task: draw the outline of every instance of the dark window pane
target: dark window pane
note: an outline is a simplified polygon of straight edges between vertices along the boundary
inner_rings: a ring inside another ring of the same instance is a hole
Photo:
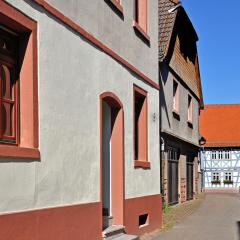
[[[13,110],[13,104],[7,103],[4,102],[2,105],[2,131],[3,135],[8,136],[12,136],[13,134],[13,128],[14,126],[13,121],[14,123],[13,115],[14,117]]]
[[[11,70],[8,66],[2,65],[1,66],[1,71],[2,89],[2,97],[9,99],[12,99],[13,95],[14,97],[13,78],[13,73],[12,68]]]

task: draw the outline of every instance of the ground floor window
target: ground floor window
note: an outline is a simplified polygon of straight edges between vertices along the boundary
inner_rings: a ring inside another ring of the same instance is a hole
[[[212,175],[212,179],[211,183],[214,184],[221,184],[220,177],[220,175],[221,177],[220,172],[213,172]]]
[[[225,180],[229,180],[232,181],[232,172],[225,172]]]
[[[218,172],[213,172],[212,176],[212,180],[215,181],[220,181],[220,173]]]

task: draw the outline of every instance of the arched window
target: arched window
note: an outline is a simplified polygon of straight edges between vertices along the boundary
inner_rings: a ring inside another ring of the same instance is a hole
[[[18,46],[18,39],[17,34],[9,30],[5,29],[2,26],[0,29],[0,89],[0,141],[3,142],[13,143],[17,143],[18,129],[18,83],[17,64],[18,58],[17,54]]]

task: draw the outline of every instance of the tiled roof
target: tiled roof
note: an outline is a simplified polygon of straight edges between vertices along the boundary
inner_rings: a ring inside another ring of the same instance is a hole
[[[234,147],[240,147],[240,104],[218,104],[214,105],[205,105],[205,109],[201,111],[200,120],[200,133],[206,140],[205,146],[212,147],[225,147],[229,146]]]
[[[170,9],[177,5],[178,1],[176,0],[158,0],[159,14],[159,58],[160,60],[164,58],[166,56],[171,37],[177,14],[177,10],[176,10],[171,13],[168,12]]]

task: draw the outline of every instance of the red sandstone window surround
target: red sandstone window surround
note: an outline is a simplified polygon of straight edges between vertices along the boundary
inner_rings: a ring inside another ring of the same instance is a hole
[[[147,12],[148,10],[148,0],[134,0],[134,18],[133,25],[134,29],[140,33],[149,43],[150,39],[150,38],[147,33],[148,31],[147,27],[148,21],[147,22],[148,16]]]
[[[134,166],[137,167],[150,168],[150,162],[148,162],[148,133],[147,112],[147,92],[140,88],[136,86],[134,86],[134,161]]]
[[[121,1],[119,0],[109,0],[110,3],[122,14],[123,14],[123,8],[121,4]]]
[[[37,23],[23,14],[12,6],[0,0],[0,7],[1,11],[0,16],[0,85],[1,89],[0,94],[0,157],[25,158],[35,158],[39,159],[40,155],[38,148],[38,101],[37,78]]]
[[[188,122],[192,124],[193,118],[193,107],[192,98],[189,94],[188,97]]]
[[[177,81],[173,80],[173,112],[179,115],[179,85]]]
[[[1,88],[0,95],[0,142],[2,143],[17,144],[18,137],[18,100],[19,96],[18,92],[17,61],[17,52],[18,38],[17,34],[7,29],[0,25],[0,90]]]

